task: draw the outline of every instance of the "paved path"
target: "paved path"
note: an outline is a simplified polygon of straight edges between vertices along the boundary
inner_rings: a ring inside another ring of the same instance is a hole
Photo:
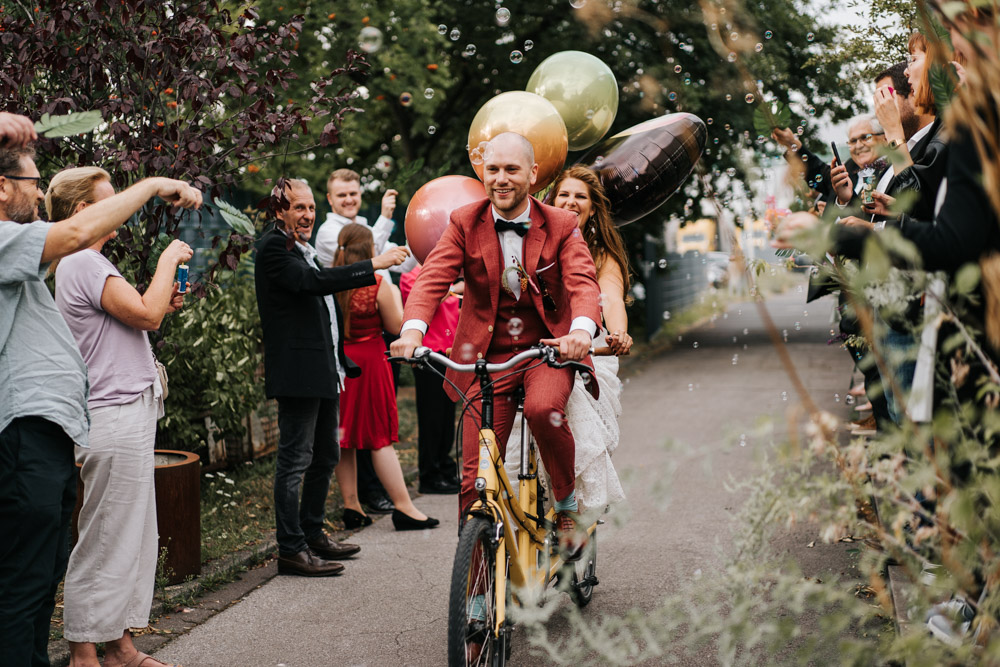
[[[723,488],[728,477],[753,474],[766,443],[755,440],[751,428],[762,414],[781,418],[796,399],[752,304],[740,304],[711,323],[685,335],[676,348],[643,364],[629,376],[625,387],[622,444],[614,459],[626,482],[630,503],[621,521],[612,521],[600,532],[599,585],[586,615],[621,614],[634,607],[653,608],[664,594],[699,576],[712,577],[722,566],[733,514],[741,500]],[[158,655],[189,667],[226,666],[445,665],[446,602],[457,524],[455,496],[427,496],[417,499],[418,507],[443,521],[433,532],[395,533],[386,518],[351,537],[363,548],[360,559],[348,563],[344,577],[315,580],[278,576],[242,601],[163,648]],[[767,302],[779,329],[787,330],[790,350],[816,402],[840,415],[848,410],[833,394],[847,392],[850,370],[848,354],[828,344],[832,300],[805,305],[803,292],[794,289]],[[779,540],[807,571],[847,569],[843,545],[803,550],[811,536],[801,528]],[[513,665],[546,664],[529,652],[516,633]],[[567,631],[561,620],[552,620],[549,631],[557,634]],[[677,467],[671,479],[663,478],[668,463]],[[709,647],[699,664],[715,662]],[[740,433],[749,436],[741,447]]]

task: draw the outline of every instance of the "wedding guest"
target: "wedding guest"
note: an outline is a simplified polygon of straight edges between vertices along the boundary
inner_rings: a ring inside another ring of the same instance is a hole
[[[445,392],[442,380],[445,368],[432,362],[427,362],[436,366],[438,373],[419,365],[413,366],[418,426],[418,454],[419,492],[427,494],[457,494],[460,490],[456,464],[451,454],[455,437],[455,413],[456,403]],[[459,316],[460,293],[464,286],[463,281],[453,285],[447,296],[441,302],[429,326],[424,341],[424,345],[441,354],[450,355]],[[401,293],[404,304],[421,270],[420,265],[402,276],[400,282]]]
[[[382,336],[383,330],[398,336],[402,320],[402,301],[394,286],[380,275],[375,275],[376,284],[337,293],[336,298],[344,315],[345,352],[361,369],[360,375],[347,378],[344,386],[340,424],[342,456],[335,473],[344,499],[344,521],[347,528],[370,524],[371,520],[363,511],[358,498],[355,455],[358,449],[370,450],[375,471],[394,504],[392,520],[396,530],[415,530],[436,527],[440,521],[428,517],[415,507],[410,497],[393,444],[398,441],[398,416],[391,367],[385,356],[386,346]],[[370,260],[375,252],[371,230],[360,224],[348,224],[343,227],[338,238],[338,249],[333,264],[337,267]]]
[[[163,178],[144,179],[123,192],[84,209],[58,224],[39,221],[38,206],[43,196],[33,150],[23,143],[32,136],[30,120],[8,123],[10,114],[0,114],[0,235],[0,351],[0,415],[0,561],[0,665],[15,667],[48,664],[48,639],[55,594],[67,564],[69,522],[76,499],[76,474],[73,456],[74,446],[88,447],[87,383],[88,371],[69,329],[43,280],[51,262],[93,245],[122,224],[155,195],[189,209],[201,205],[201,194],[184,182]]]
[[[177,265],[190,259],[193,250],[181,240],[172,241],[161,254],[148,289],[141,295],[100,251],[118,232],[112,231],[88,247],[61,260],[56,270],[56,304],[76,341],[88,371],[90,390],[88,405],[90,413],[89,447],[74,448],[85,493],[78,521],[79,538],[71,554],[64,584],[64,630],[74,667],[98,667],[96,643],[105,643],[105,665],[123,665],[143,655],[135,648],[129,628],[148,626],[159,551],[154,488],[154,450],[157,418],[162,416],[162,392],[146,331],[158,329],[165,315],[181,307],[184,299],[174,280]],[[45,200],[50,221],[59,222],[115,194],[108,172],[94,166],[63,170],[52,179]],[[145,663],[148,667],[164,664],[149,657]]]

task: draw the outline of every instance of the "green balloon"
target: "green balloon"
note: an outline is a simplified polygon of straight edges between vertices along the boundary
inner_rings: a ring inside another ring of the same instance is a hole
[[[595,56],[581,51],[562,51],[547,58],[534,70],[525,89],[546,98],[555,106],[567,127],[570,150],[581,150],[589,147],[600,141],[610,128],[616,116],[618,105],[618,85],[610,68]]]

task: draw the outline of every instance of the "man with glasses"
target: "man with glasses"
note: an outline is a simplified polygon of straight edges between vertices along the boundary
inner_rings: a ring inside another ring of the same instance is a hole
[[[772,133],[772,138],[787,149],[783,156],[793,170],[803,170],[806,183],[821,194],[822,201],[829,202],[836,200],[836,193],[831,181],[831,166],[806,148],[794,132],[787,128],[775,128]],[[849,127],[847,142],[850,156],[844,163],[852,183],[852,188],[859,189],[858,171],[872,164],[878,157],[878,146],[885,143],[884,131],[873,116],[863,116],[854,120]]]
[[[88,374],[72,335],[44,282],[50,262],[88,247],[120,226],[155,195],[185,208],[200,207],[202,194],[184,182],[163,178],[145,179],[119,194],[89,206],[56,225],[38,220],[38,207],[44,195],[30,142],[35,136],[29,119],[0,113],[0,536],[0,665],[15,667],[48,665],[49,627],[56,589],[68,562],[68,527],[76,496],[74,445],[88,447],[89,420],[87,410]]]

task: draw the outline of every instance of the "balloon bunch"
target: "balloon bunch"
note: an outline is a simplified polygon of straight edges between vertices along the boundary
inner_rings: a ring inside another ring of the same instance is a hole
[[[496,96],[481,107],[471,123],[468,140],[470,162],[480,181],[483,177],[483,164],[489,160],[489,140],[504,132],[516,132],[531,141],[540,172],[531,193],[539,192],[553,182],[565,165],[568,152],[592,148],[578,162],[597,171],[611,204],[613,216],[618,226],[633,222],[659,207],[683,185],[703,152],[707,139],[707,126],[695,115],[684,113],[671,114],[643,122],[601,142],[616,117],[618,106],[618,84],[610,68],[595,56],[579,51],[563,51],[546,58],[531,75],[525,91],[509,91]],[[428,182],[416,192],[408,208],[405,223],[408,242],[417,259],[422,262],[446,228],[452,210],[486,197],[482,184],[471,177],[447,176]]]

